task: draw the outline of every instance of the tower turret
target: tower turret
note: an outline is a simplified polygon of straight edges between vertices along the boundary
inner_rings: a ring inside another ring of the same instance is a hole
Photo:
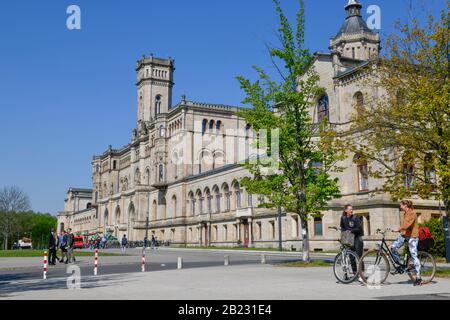
[[[143,56],[137,63],[136,70],[137,74],[138,112],[138,116],[137,117],[138,123],[153,122],[159,115],[167,114],[172,104],[173,75],[175,68],[175,64],[173,58],[163,59],[154,57],[151,54],[149,57]]]

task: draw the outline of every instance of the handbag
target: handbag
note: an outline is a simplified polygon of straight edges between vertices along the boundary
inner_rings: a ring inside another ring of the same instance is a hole
[[[355,235],[350,231],[345,231],[341,233],[341,244],[346,246],[353,247],[355,242]]]

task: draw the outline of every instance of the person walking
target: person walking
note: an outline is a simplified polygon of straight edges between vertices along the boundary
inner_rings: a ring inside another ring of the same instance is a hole
[[[152,235],[151,240],[151,249],[153,250],[155,247],[155,239],[154,235]]]
[[[49,258],[48,256],[49,265],[56,265],[56,260],[57,242],[55,233],[54,229],[52,229],[49,238],[48,248],[49,252]]]
[[[418,251],[417,247],[419,242],[419,229],[418,218],[413,206],[413,202],[408,200],[403,200],[400,204],[400,209],[403,213],[403,222],[399,230],[393,230],[393,232],[401,233],[398,239],[392,244],[391,249],[395,259],[399,264],[400,260],[400,255],[397,250],[402,247],[406,242],[408,245],[410,254],[414,262],[414,266],[416,271],[416,279],[414,282],[414,286],[419,286],[422,284],[421,273],[421,264],[418,258]]]
[[[127,239],[126,235],[123,235],[123,237],[121,243],[121,250],[122,254],[124,254],[126,250],[126,247],[128,243],[128,239]]]
[[[61,252],[61,256],[60,263],[63,263],[65,256],[67,259],[67,235],[66,231],[63,230],[59,238],[59,245]]]
[[[66,264],[75,262],[74,251],[74,236],[71,228],[68,229],[67,242],[67,257]]]
[[[356,253],[359,258],[361,258],[363,254],[364,246],[363,238],[364,233],[361,218],[355,215],[354,214],[352,205],[349,204],[345,206],[343,214],[340,225],[342,232],[349,231],[354,234],[355,240],[354,245],[351,249]],[[353,272],[357,272],[357,264],[355,259],[351,259],[352,268]],[[362,282],[362,278],[359,278],[359,281]]]

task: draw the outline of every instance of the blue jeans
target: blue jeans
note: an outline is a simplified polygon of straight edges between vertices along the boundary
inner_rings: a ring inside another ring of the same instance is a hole
[[[402,235],[393,243],[391,247],[392,253],[396,262],[400,264],[400,255],[397,250],[402,247],[405,243],[406,242],[408,242],[409,250],[412,259],[413,259],[416,272],[417,272],[417,276],[420,277],[420,270],[421,266],[420,261],[418,258],[418,252],[417,248],[419,240],[418,238],[409,238],[405,237]]]

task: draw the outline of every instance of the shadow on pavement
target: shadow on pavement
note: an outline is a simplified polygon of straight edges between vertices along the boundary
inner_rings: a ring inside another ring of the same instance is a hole
[[[67,278],[50,279],[44,280],[23,281],[23,279],[27,277],[27,274],[16,274],[7,281],[0,281],[0,297],[5,298],[12,298],[17,294],[24,292],[42,291],[62,289],[67,289]],[[87,289],[105,287],[122,283],[124,281],[122,276],[118,275],[113,275],[109,276],[102,276],[101,278],[87,277],[81,279],[81,289]]]

